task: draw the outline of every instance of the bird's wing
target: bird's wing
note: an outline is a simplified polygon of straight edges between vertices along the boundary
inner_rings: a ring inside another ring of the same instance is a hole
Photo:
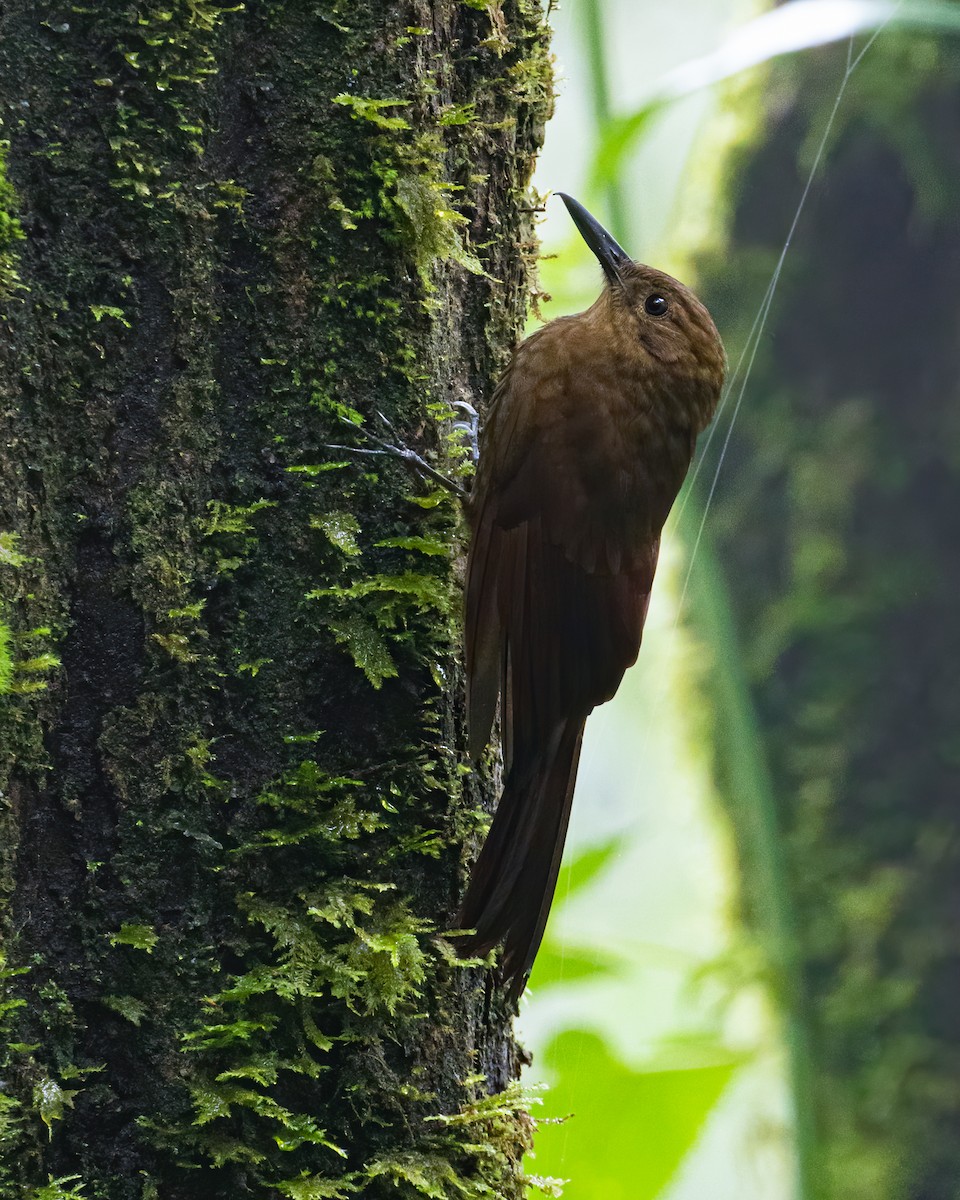
[[[488,741],[498,697],[502,693],[505,762],[511,764],[513,746],[529,737],[547,739],[559,719],[585,715],[615,692],[623,673],[637,656],[657,559],[663,515],[644,499],[642,413],[622,410],[620,380],[572,370],[562,321],[558,320],[522,345],[495,395],[483,433],[480,464],[470,510],[473,531],[466,581],[465,638],[471,753],[476,757]],[[689,449],[671,499],[689,461]]]
[[[558,320],[530,339],[519,350],[494,399],[483,434],[478,474],[469,509],[473,533],[467,568],[465,621],[470,748],[476,758],[488,741],[499,695],[505,775],[501,799],[457,917],[460,928],[472,930],[459,944],[461,954],[482,954],[503,941],[502,975],[515,998],[535,957],[553,897],[571,805],[584,721],[593,707],[613,696],[625,670],[637,657],[658,555],[660,529],[688,466],[692,441],[681,432],[672,442],[645,407],[643,380],[635,388],[616,371],[597,370],[568,340],[577,330]]]

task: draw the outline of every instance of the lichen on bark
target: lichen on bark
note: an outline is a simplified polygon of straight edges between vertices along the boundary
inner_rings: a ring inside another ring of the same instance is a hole
[[[329,447],[355,435],[345,423],[385,414],[403,436],[457,470],[451,403],[487,397],[525,315],[533,250],[528,178],[551,98],[544,14],[532,0],[476,7],[459,3],[168,5],[160,12],[111,3],[67,6],[38,21],[36,7],[14,1],[0,17],[0,98],[11,188],[0,195],[24,234],[0,343],[0,531],[17,535],[23,563],[2,575],[4,619],[15,637],[49,630],[49,687],[0,697],[6,858],[0,1196],[27,1196],[46,1186],[112,1200],[153,1196],[519,1196],[531,1121],[510,1085],[520,1065],[508,1018],[482,969],[461,969],[442,940],[461,883],[462,857],[492,796],[489,769],[465,769],[457,630],[460,519],[455,505],[388,462],[362,465]]]

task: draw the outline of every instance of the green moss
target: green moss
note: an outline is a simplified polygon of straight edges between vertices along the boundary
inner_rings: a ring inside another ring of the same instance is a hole
[[[338,1156],[343,1153],[315,1123],[309,1111],[278,1100],[295,1077],[313,1078],[332,1068],[331,1056],[338,1045],[363,1041],[362,1031],[383,1014],[395,1018],[418,999],[425,976],[427,926],[409,910],[390,883],[342,876],[335,867],[345,841],[369,840],[387,825],[382,809],[365,807],[372,799],[358,781],[328,776],[307,759],[259,797],[265,820],[255,839],[235,849],[245,864],[237,879],[260,878],[258,894],[242,888],[235,897],[259,947],[252,964],[206,1001],[195,1027],[183,1034],[184,1070],[189,1076],[194,1116],[191,1124],[178,1130],[156,1128],[156,1137],[186,1139],[218,1166],[231,1161],[269,1164],[278,1146],[287,1156],[306,1146],[321,1147]],[[291,870],[294,861],[313,863],[311,871]],[[298,880],[291,893],[286,880]]]
[[[13,671],[13,663],[11,655],[11,632],[8,626],[0,622],[0,695],[8,694],[11,689],[11,683]]]
[[[98,32],[111,41],[110,73],[97,79],[98,87],[118,93],[108,137],[114,174],[110,184],[124,196],[148,208],[159,202],[176,209],[180,202],[183,183],[177,160],[203,154],[206,136],[204,92],[217,70],[216,50],[220,26],[230,15],[241,11],[240,6],[226,6],[206,0],[173,0],[165,9],[129,13],[125,19],[104,12]]]
[[[27,1200],[90,1200],[90,1196],[85,1190],[86,1185],[81,1180],[81,1175],[73,1174],[56,1178],[49,1176],[47,1183],[29,1191]]]
[[[429,290],[433,288],[432,272],[437,262],[453,262],[476,274],[483,274],[483,268],[478,258],[466,248],[462,231],[469,221],[454,209],[448,185],[441,179],[412,173],[397,176],[392,200],[405,219],[402,223],[406,239],[413,250],[418,271]]]
[[[127,945],[144,951],[148,953],[152,953],[158,941],[158,935],[155,929],[148,926],[128,923],[124,923],[118,932],[109,935],[108,940],[112,946]]]
[[[448,105],[430,119],[431,128],[424,128],[422,118],[418,134],[408,138],[412,126],[406,117],[385,115],[386,109],[417,106],[418,97],[377,99],[342,93],[332,101],[348,108],[355,119],[371,123],[380,133],[372,142],[376,156],[372,170],[380,178],[379,211],[395,226],[399,239],[412,253],[420,277],[429,292],[434,290],[433,272],[437,264],[453,262],[476,274],[483,274],[482,264],[466,243],[464,235],[468,222],[457,209],[452,196],[461,186],[452,182],[444,168],[444,131],[473,123],[477,119],[475,104]],[[354,227],[357,219],[374,214],[368,210],[349,210],[331,189],[331,204],[347,218],[346,227]],[[329,188],[329,159],[314,164]],[[420,79],[421,91],[426,84]]]
[[[398,107],[404,107],[410,102],[400,99],[376,99],[342,93],[332,98],[332,103],[348,107],[356,119],[370,122],[378,128],[388,130],[410,130],[410,123],[403,117],[385,115],[385,110]]]
[[[363,599],[372,599],[377,622],[385,628],[394,628],[401,623],[408,611],[423,612],[429,610],[443,613],[449,611],[450,599],[449,587],[437,577],[408,571],[401,575],[379,575],[362,579],[348,586],[319,589],[308,594],[308,599],[333,598],[342,603]]]
[[[4,585],[0,591],[0,696],[44,691],[48,687],[49,675],[61,665],[59,656],[48,649],[21,657],[28,648],[42,648],[52,638],[52,629],[47,625],[17,632],[3,620],[5,610],[4,595],[12,595],[16,590],[12,583],[13,573],[29,565],[29,558],[17,549],[18,535],[7,532],[0,534],[0,585]]]
[[[560,1181],[524,1176],[517,1155],[519,1147],[530,1147],[536,1123],[528,1110],[539,1099],[513,1084],[500,1094],[465,1100],[461,1107],[450,1114],[438,1114],[422,1124],[415,1146],[373,1158],[360,1168],[335,1176],[304,1173],[296,1177],[275,1181],[272,1186],[282,1195],[296,1200],[369,1194],[371,1184],[381,1180],[390,1187],[387,1194],[441,1200],[492,1200],[529,1186],[552,1197],[561,1195]],[[483,1078],[470,1076],[461,1086],[469,1093],[475,1092]],[[420,1100],[431,1101],[431,1095],[418,1095]],[[415,1085],[406,1090],[417,1094]]]
[[[390,652],[387,640],[375,623],[358,613],[351,613],[342,617],[330,616],[326,623],[337,644],[346,648],[357,668],[361,670],[375,689],[379,690],[385,681],[398,676],[397,666]]]
[[[78,1093],[78,1089],[65,1089],[59,1081],[44,1076],[35,1083],[33,1093],[33,1106],[46,1127],[52,1140],[54,1123],[62,1120],[66,1109],[73,1107],[74,1098]]]
[[[17,202],[16,192],[6,177],[6,158],[9,151],[9,142],[0,140],[0,300],[9,295],[18,284],[16,245],[25,237],[21,224],[14,214]]]
[[[360,579],[348,585],[314,590],[308,594],[307,599],[327,601],[325,622],[339,645],[344,646],[375,688],[379,689],[385,680],[396,676],[398,671],[388,645],[407,641],[412,630],[411,617],[432,613],[448,617],[452,611],[449,583],[436,576],[408,571],[401,575],[380,575]]]
[[[465,469],[443,398],[493,386],[495,344],[512,342],[525,301],[514,245],[529,238],[529,217],[515,206],[517,163],[535,139],[497,126],[520,112],[504,78],[511,61],[475,39],[487,23],[467,13],[448,71],[422,35],[355,4],[276,5],[239,11],[179,2],[155,12],[78,5],[71,37],[25,22],[17,41],[30,97],[10,155],[70,219],[52,263],[35,262],[13,371],[0,373],[0,420],[17,412],[35,474],[0,459],[0,497],[24,497],[11,526],[32,540],[4,618],[12,631],[66,628],[67,687],[19,697],[8,728],[17,749],[20,811],[40,814],[1,840],[4,855],[27,837],[19,865],[43,862],[48,927],[8,909],[11,951],[35,971],[6,981],[12,1015],[2,1071],[12,1090],[8,1125],[17,1147],[0,1164],[0,1195],[19,1198],[59,1180],[103,1200],[269,1191],[298,1195],[463,1193],[494,1171],[489,1149],[467,1149],[464,1129],[426,1121],[479,1100],[483,1084],[462,1088],[474,1051],[457,1031],[477,1018],[483,1001],[439,937],[459,875],[461,794],[467,780],[475,809],[484,780],[458,769],[459,710],[453,567],[459,525],[455,504],[437,494],[410,498],[411,479],[399,464],[378,461],[376,475],[328,448],[344,437],[340,417],[360,422],[382,409],[403,436],[456,471]],[[506,1164],[525,1126],[519,1114],[496,1149],[504,1185],[485,1194],[519,1196],[523,1184]],[[71,1096],[47,1129],[33,1086],[46,1079]],[[472,247],[464,217],[479,207],[498,216],[496,237]],[[501,1071],[514,1052],[498,1018],[482,1049]],[[105,1058],[110,1070],[78,1087],[64,1071]],[[477,155],[500,163],[508,184],[475,179]],[[67,749],[52,773],[41,755],[43,733]],[[382,100],[342,103],[346,50],[358,95]],[[11,642],[20,660],[40,665],[47,648]],[[119,1127],[130,1180],[112,1173]],[[540,29],[540,19],[517,13],[512,23]]]
[[[201,522],[203,536],[209,540],[212,569],[218,574],[228,575],[240,568],[254,552],[259,540],[253,517],[263,510],[275,507],[275,503],[261,498],[245,505],[235,505],[216,500],[207,501],[208,517]]]
[[[322,531],[330,542],[349,558],[361,554],[357,539],[361,527],[353,514],[341,511],[335,511],[312,517],[310,523],[311,527]]]
[[[139,1027],[149,1010],[144,1002],[132,996],[103,995],[102,1003],[125,1018],[134,1025]]]
[[[438,556],[449,557],[451,550],[450,544],[446,541],[434,537],[414,536],[388,538],[377,542],[376,547],[405,549],[416,554],[421,554],[431,557]]]
[[[28,1117],[21,1099],[5,1089],[0,1094],[0,1189],[10,1183],[14,1173],[14,1156],[22,1151],[28,1124]],[[12,969],[4,967],[2,954],[0,954],[0,985],[4,985],[0,997],[0,1037],[6,1045],[9,1057],[26,1055],[38,1047],[13,1041],[18,1011],[26,1004],[22,998],[7,995],[11,985],[17,977],[26,973],[26,968]]]

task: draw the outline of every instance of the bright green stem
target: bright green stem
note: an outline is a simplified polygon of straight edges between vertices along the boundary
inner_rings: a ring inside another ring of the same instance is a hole
[[[690,571],[690,594],[698,625],[714,655],[713,683],[715,710],[718,722],[718,748],[724,766],[749,905],[782,1010],[789,1058],[795,1127],[796,1200],[810,1200],[817,1194],[813,1165],[816,1144],[812,1097],[812,1070],[805,996],[801,973],[794,914],[789,901],[790,889],[777,815],[773,783],[764,752],[763,738],[745,674],[726,581],[714,551],[709,529],[704,527]]]
[[[608,65],[605,48],[602,0],[583,0],[583,15],[582,24],[589,64],[590,94],[594,120],[598,134],[602,132],[613,115],[611,106]],[[627,232],[626,205],[622,190],[616,180],[608,180],[603,194],[608,210],[607,219],[616,237],[625,239]],[[633,236],[638,232],[634,229],[628,232]]]

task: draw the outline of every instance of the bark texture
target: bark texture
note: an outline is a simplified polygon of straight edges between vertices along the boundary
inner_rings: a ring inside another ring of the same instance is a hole
[[[809,1031],[809,1084],[814,1123],[809,1195],[847,1200],[947,1200],[958,1195],[960,1099],[960,840],[957,833],[960,621],[957,547],[960,480],[957,343],[960,230],[957,223],[960,65],[955,45],[883,33],[850,80],[824,166],[797,233],[726,462],[710,521],[739,636],[745,676],[776,801],[796,947],[797,978],[779,977]],[[705,293],[722,329],[745,335],[753,316],[743,297],[763,295],[846,66],[846,46],[797,59],[757,143],[744,149],[731,167],[732,231],[723,261],[704,264]],[[727,730],[728,766],[752,732]]]
[[[482,404],[526,313],[534,249],[527,184],[551,98],[545,24],[537,0],[283,3],[41,4],[12,0],[0,7],[0,104],[7,161],[0,216],[0,576],[4,1006],[0,1069],[0,1196],[108,1198],[518,1196],[530,1121],[508,1087],[520,1068],[508,1014],[481,970],[462,970],[434,936],[450,919],[491,788],[488,772],[464,772],[455,505],[390,463],[357,463],[327,446],[356,438],[343,422],[385,413],[402,436],[456,471],[450,403]]]

